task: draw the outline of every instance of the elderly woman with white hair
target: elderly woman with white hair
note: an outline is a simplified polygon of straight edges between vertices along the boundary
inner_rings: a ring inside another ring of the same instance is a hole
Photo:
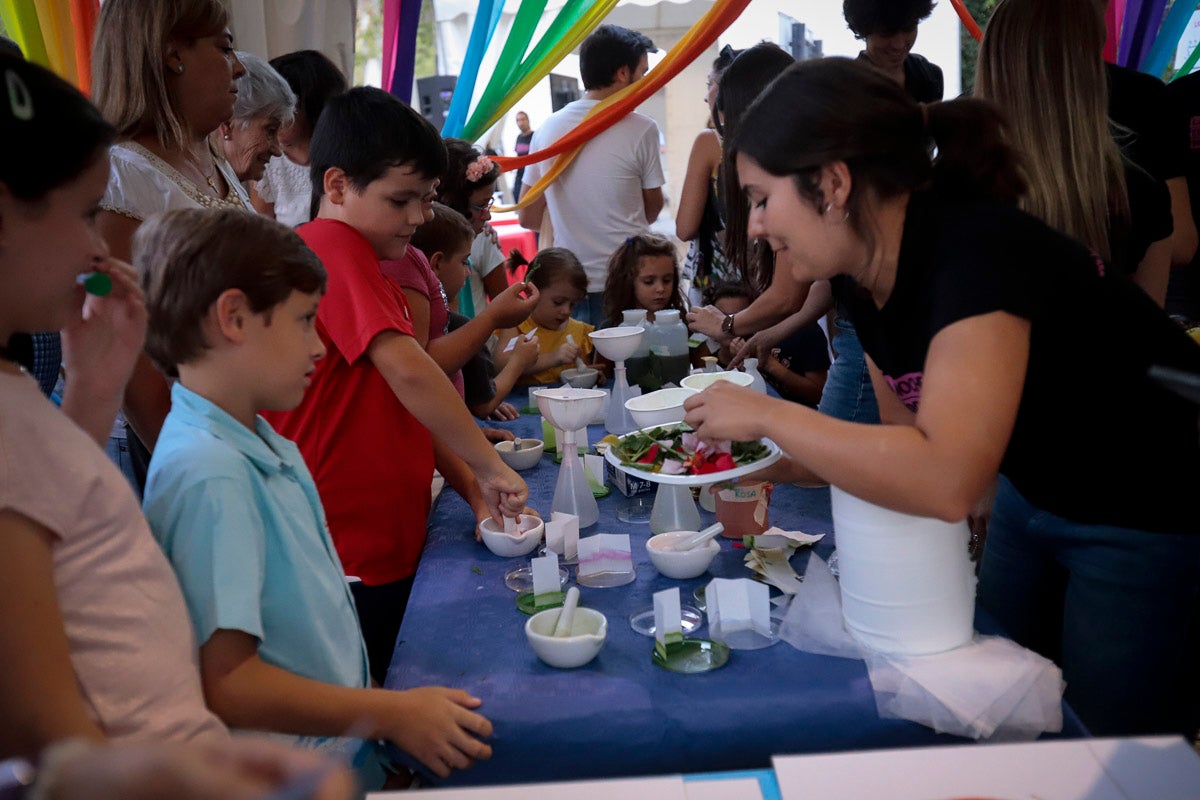
[[[262,178],[264,170],[271,157],[282,154],[278,138],[280,129],[292,123],[297,99],[286,80],[266,61],[252,54],[238,51],[237,57],[246,71],[237,81],[238,91],[231,120],[221,123],[219,128],[224,154],[240,181],[256,181]]]

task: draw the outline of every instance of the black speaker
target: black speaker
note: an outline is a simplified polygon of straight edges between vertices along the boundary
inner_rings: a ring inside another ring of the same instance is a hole
[[[417,78],[417,87],[420,113],[432,123],[440,131],[446,118],[456,84],[457,76],[449,75],[438,75],[433,77]]]
[[[566,105],[581,98],[581,94],[578,79],[552,73],[549,75],[552,104],[552,111],[556,112]]]

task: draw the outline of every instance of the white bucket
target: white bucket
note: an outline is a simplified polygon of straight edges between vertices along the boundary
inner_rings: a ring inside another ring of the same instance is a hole
[[[948,651],[972,640],[976,580],[968,552],[969,529],[965,521],[950,524],[936,519],[909,515],[877,506],[831,486],[832,512],[838,556],[843,611],[846,627],[863,644],[882,653],[920,655]]]

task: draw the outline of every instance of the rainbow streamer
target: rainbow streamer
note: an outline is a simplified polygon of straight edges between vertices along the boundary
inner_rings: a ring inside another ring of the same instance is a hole
[[[1109,0],[1105,13],[1106,33],[1106,41],[1103,53],[1104,60],[1111,64],[1117,64],[1119,43],[1121,34],[1121,26],[1124,18],[1125,0]]]
[[[384,0],[383,10],[383,33],[381,67],[382,88],[386,91],[390,91],[391,85],[391,79],[395,69],[396,50],[401,11],[401,0]]]
[[[99,12],[99,0],[70,0],[70,12],[74,42],[74,53],[79,89],[85,94],[90,94],[92,81],[91,60],[94,34]]]
[[[951,0],[952,5],[962,23],[976,42],[982,41],[982,31],[970,12],[965,6],[962,0]]]
[[[510,211],[525,207],[536,200],[580,152],[586,143],[632,111],[703,53],[749,4],[750,0],[717,0],[705,15],[686,33],[649,75],[599,102],[576,128],[543,150],[521,157],[493,157],[503,171],[508,171],[555,156],[560,156],[551,169],[532,187],[522,194],[519,204],[494,209],[498,211]]]
[[[478,138],[584,39],[616,5],[617,0],[568,0],[526,58],[521,58],[534,29],[522,30],[518,33],[524,40],[519,48],[506,47],[497,64],[497,68],[463,131],[464,138],[473,139]],[[512,28],[517,32],[519,19]]]
[[[10,35],[22,50],[28,60],[49,68],[50,63],[43,37],[34,0],[0,0],[0,14]]]
[[[1158,34],[1150,48],[1140,67],[1141,71],[1156,77],[1161,77],[1185,32],[1197,4],[1194,0],[1175,0]]]
[[[406,103],[411,103],[415,71],[416,50],[421,4],[421,0],[403,0],[401,7],[394,51],[392,72],[384,75],[386,90]]]
[[[478,6],[460,73],[442,131],[443,137],[456,137],[460,135],[474,91],[475,84],[484,54],[490,45],[503,10],[505,0],[481,0]]]
[[[78,84],[78,77],[74,49],[74,36],[71,24],[70,6],[68,0],[36,0],[35,5],[50,67],[55,73],[73,83]]]

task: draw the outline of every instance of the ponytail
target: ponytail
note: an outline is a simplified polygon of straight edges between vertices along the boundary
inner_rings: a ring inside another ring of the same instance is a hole
[[[925,106],[926,131],[937,147],[933,170],[933,185],[939,192],[956,197],[982,196],[1016,204],[1026,191],[1020,155],[1007,143],[1007,121],[995,104],[979,99],[963,98]]]
[[[861,226],[869,216],[863,199],[871,189],[881,201],[931,185],[956,197],[988,197],[1010,202],[1021,195],[1024,187],[1018,156],[1001,140],[1003,119],[995,108],[979,100],[958,100],[924,107],[909,98],[900,85],[873,68],[848,59],[831,57],[797,63],[782,73],[747,110],[731,148],[746,154],[770,174],[794,176],[799,193],[819,210],[824,202],[816,183],[821,166],[837,161],[846,162],[854,184],[848,203],[850,222],[864,238],[872,234]]]

